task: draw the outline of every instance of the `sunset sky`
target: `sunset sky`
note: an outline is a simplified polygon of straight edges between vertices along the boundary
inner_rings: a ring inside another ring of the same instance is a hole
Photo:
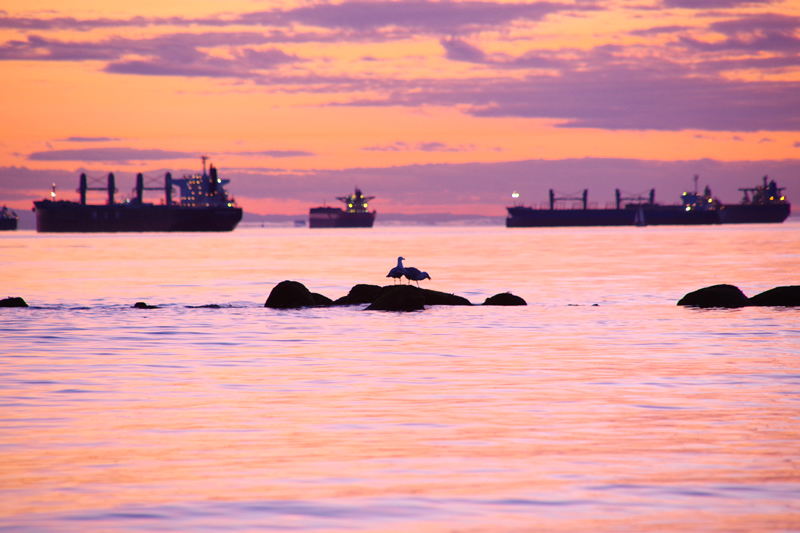
[[[374,1],[138,0],[117,3],[92,0],[12,0],[0,8],[0,67],[3,73],[0,142],[0,203],[26,210],[56,182],[62,199],[74,199],[80,171],[98,179],[113,170],[121,196],[130,196],[136,171],[159,180],[167,170],[179,175],[199,170],[203,153],[220,169],[239,205],[252,214],[297,214],[361,187],[379,212],[424,213],[442,212],[503,215],[515,189],[527,205],[545,201],[550,187],[566,194],[589,188],[590,201],[611,202],[614,188],[637,194],[656,187],[658,201],[672,204],[697,174],[723,202],[738,202],[738,187],[754,186],[767,173],[786,189],[789,199],[800,203],[800,2],[760,0],[577,0],[522,2],[488,1]]]

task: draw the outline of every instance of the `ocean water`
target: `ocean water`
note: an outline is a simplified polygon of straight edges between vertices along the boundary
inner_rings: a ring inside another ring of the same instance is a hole
[[[800,220],[778,225],[618,228],[385,227],[345,230],[243,227],[227,234],[48,235],[23,230],[0,235],[0,296],[22,296],[32,308],[0,310],[0,531],[386,531],[390,532],[579,531],[800,531],[800,308],[690,309],[675,306],[683,294],[711,284],[732,283],[749,295],[780,285],[800,284]],[[461,295],[478,305],[490,295],[510,291],[529,302],[526,307],[434,307],[406,314],[364,311],[364,306],[280,311],[262,307],[273,286],[288,278],[335,299],[357,283],[385,284],[398,255],[432,275],[422,286]],[[131,309],[140,300],[159,309]]]

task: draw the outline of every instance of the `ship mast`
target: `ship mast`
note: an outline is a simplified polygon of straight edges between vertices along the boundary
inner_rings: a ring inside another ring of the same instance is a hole
[[[208,159],[208,157],[204,155],[201,156],[203,168],[203,175],[205,178],[206,174],[206,162]]]

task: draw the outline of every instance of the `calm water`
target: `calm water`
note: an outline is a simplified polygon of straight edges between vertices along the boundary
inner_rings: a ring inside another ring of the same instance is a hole
[[[0,531],[469,531],[800,531],[800,309],[691,310],[674,305],[685,292],[716,283],[734,283],[750,296],[777,285],[800,284],[800,221],[777,226],[536,229],[379,227],[369,230],[311,230],[304,228],[241,228],[228,235],[38,235],[27,230],[0,236],[1,296],[22,296],[33,307],[0,311]],[[409,314],[366,312],[363,307],[283,311],[262,306],[274,284],[290,278],[334,299],[359,282],[383,284],[398,255],[432,275],[427,287],[463,295],[474,303],[508,290],[528,300],[527,308],[435,307]],[[161,306],[158,310],[130,309],[137,300]]]

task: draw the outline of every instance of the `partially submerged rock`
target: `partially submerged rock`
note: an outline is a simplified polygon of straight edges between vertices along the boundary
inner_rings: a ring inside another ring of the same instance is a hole
[[[682,306],[689,306],[703,308],[740,308],[750,305],[750,301],[738,287],[726,284],[721,284],[700,289],[689,293],[679,300],[677,305]]]
[[[497,294],[486,299],[482,305],[499,306],[523,306],[527,305],[526,301],[521,297],[514,295],[509,292]]]
[[[8,297],[0,300],[0,307],[29,307],[29,306],[22,297]]]
[[[305,307],[312,307],[317,306],[310,291],[300,282],[286,280],[281,282],[273,288],[264,306],[277,309],[295,309]]]
[[[345,296],[336,300],[333,304],[337,306],[350,305],[356,305],[373,303],[382,289],[380,286],[368,284],[357,284],[350,289],[349,293]]]
[[[334,304],[333,300],[321,294],[317,293],[310,293],[313,299],[316,307],[328,307]]]
[[[384,287],[380,294],[373,303],[368,306],[365,310],[396,311],[412,311],[423,310],[425,305],[425,298],[423,294],[423,290],[409,285],[397,285]]]
[[[800,286],[779,286],[761,293],[754,296],[749,299],[749,305],[754,306],[800,306]]]
[[[132,307],[132,308],[141,309],[158,309],[158,306],[149,305],[144,302],[136,302]]]
[[[464,305],[468,306],[472,305],[466,298],[452,294],[428,289],[418,289],[421,290],[425,299],[425,305],[448,305],[455,306]]]

